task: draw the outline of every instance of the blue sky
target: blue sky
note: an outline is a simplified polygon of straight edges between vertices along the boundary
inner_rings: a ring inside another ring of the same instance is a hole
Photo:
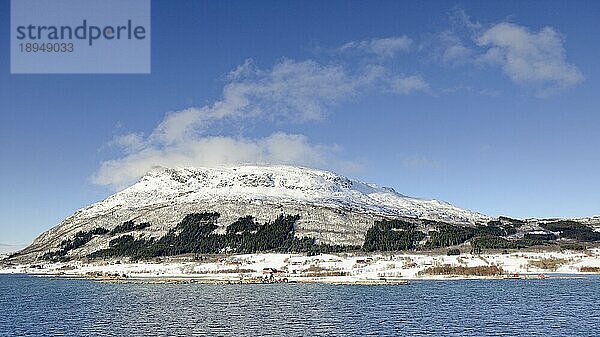
[[[298,164],[333,170],[362,180],[389,186],[406,195],[440,199],[487,214],[520,217],[586,216],[599,214],[600,167],[599,58],[600,5],[597,1],[558,2],[491,1],[481,2],[345,2],[153,1],[152,6],[152,73],[148,75],[10,75],[9,49],[0,49],[0,182],[0,243],[26,243],[81,207],[100,200],[133,181],[152,165],[214,165],[250,162]],[[0,0],[0,45],[9,46],[9,0]]]

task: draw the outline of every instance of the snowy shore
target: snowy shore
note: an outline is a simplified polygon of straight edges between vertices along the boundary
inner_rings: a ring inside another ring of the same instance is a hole
[[[129,262],[125,260],[116,260],[88,263],[76,261],[60,263],[44,263],[29,265],[4,265],[0,270],[0,274],[28,274],[73,277],[84,277],[108,281],[141,280],[186,280],[191,282],[222,283],[230,282],[253,283],[264,281],[272,281],[359,284],[372,282],[385,283],[400,283],[404,280],[427,279],[486,279],[550,277],[554,274],[584,275],[600,272],[600,248],[579,252],[516,252],[508,254],[464,254],[456,256],[436,255],[421,253],[393,254],[328,254],[312,256],[297,254],[256,254],[204,257],[199,260],[192,257],[179,257],[153,262]],[[495,274],[480,274],[468,272],[479,268],[484,269],[500,270]]]

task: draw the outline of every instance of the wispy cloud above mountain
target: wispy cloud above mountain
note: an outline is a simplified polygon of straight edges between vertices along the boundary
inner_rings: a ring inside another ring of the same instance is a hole
[[[216,123],[244,123],[252,121],[302,123],[321,120],[325,117],[330,108],[385,80],[384,70],[378,67],[365,67],[357,72],[350,72],[344,66],[321,64],[312,60],[298,61],[285,59],[267,70],[259,69],[250,59],[229,74],[221,99],[210,105],[185,109],[168,113],[152,132],[147,136],[137,133],[132,133],[118,136],[111,143],[122,149],[124,156],[103,162],[93,181],[98,184],[122,187],[138,178],[155,165],[174,166],[208,166],[234,164],[269,164],[273,163],[336,167],[349,164],[335,157],[337,145],[313,144],[303,135],[278,132],[259,138],[250,138],[242,136],[210,136],[207,131]]]
[[[369,39],[370,40],[354,41],[348,42],[339,48],[338,50],[342,52],[358,52],[372,54],[382,58],[388,58],[396,56],[400,53],[409,51],[414,41],[404,35],[401,36]]]
[[[504,22],[492,26],[477,37],[476,43],[487,50],[479,57],[480,61],[501,66],[504,73],[514,82],[526,84],[532,84],[538,87],[538,94],[543,96],[564,88],[573,86],[581,82],[584,78],[580,70],[574,65],[567,62],[564,44],[564,38],[558,31],[551,27],[545,27],[538,32],[533,32],[525,27],[510,23]]]
[[[220,120],[237,120],[260,119],[299,122],[315,121],[323,118],[330,107],[356,94],[360,88],[370,84],[374,80],[368,72],[351,75],[343,66],[321,64],[312,60],[298,61],[286,59],[275,64],[271,69],[265,70],[258,68],[252,60],[248,60],[230,73],[222,92],[222,98],[212,104],[201,107],[194,107],[180,111],[168,113],[148,138],[149,142],[169,144],[185,140],[203,131],[214,122]]]
[[[301,135],[278,132],[266,137],[255,139],[239,137],[213,136],[203,136],[183,139],[168,145],[160,143],[150,143],[140,150],[114,160],[105,161],[94,178],[95,183],[106,185],[111,185],[117,188],[122,188],[141,176],[154,166],[188,166],[207,167],[238,164],[267,164],[272,163],[314,166],[336,166],[344,163],[337,162],[330,157],[336,153],[336,147],[310,143],[306,136]]]
[[[463,10],[458,9],[453,12],[450,19],[451,27],[438,35],[438,43],[441,47],[440,58],[445,64],[470,66],[477,65],[499,66],[507,77],[515,83],[532,89],[537,96],[542,97],[558,93],[562,90],[576,85],[584,80],[584,76],[578,68],[567,60],[565,45],[566,39],[557,29],[547,26],[542,28],[537,32],[525,26],[508,21],[486,24],[473,21]]]
[[[351,41],[330,49],[324,55],[302,60],[282,58],[269,68],[260,68],[251,58],[235,68],[228,74],[219,99],[207,105],[169,112],[150,133],[133,132],[115,137],[111,143],[122,151],[121,156],[102,163],[92,180],[98,184],[122,187],[134,181],[155,165],[172,166],[209,166],[235,164],[292,164],[331,168],[351,165],[339,157],[340,147],[334,144],[320,144],[312,142],[304,135],[285,130],[286,126],[323,121],[341,105],[352,99],[368,95],[397,95],[399,100],[406,96],[420,93],[433,94],[452,94],[460,91],[440,88],[426,76],[429,69],[419,62],[405,63],[405,57],[423,58],[433,50],[421,46],[435,44],[434,51],[442,66],[479,68],[491,66],[500,68],[512,82],[532,89],[537,96],[545,96],[580,83],[584,77],[578,68],[567,61],[564,37],[553,27],[545,27],[537,32],[514,23],[506,22],[487,24],[472,21],[464,11],[456,10],[450,18],[450,25],[447,30],[422,37],[421,41],[402,35]],[[268,123],[277,131],[259,136],[249,136],[242,131],[234,135],[214,132],[215,125],[244,126]],[[487,83],[478,88],[457,82],[455,88],[469,88],[470,92],[499,96],[499,91],[489,88]]]
[[[391,84],[391,91],[396,93],[403,94],[409,94],[413,92],[420,91],[424,91],[429,89],[429,84],[419,75],[410,75],[412,76],[399,77],[392,79]]]

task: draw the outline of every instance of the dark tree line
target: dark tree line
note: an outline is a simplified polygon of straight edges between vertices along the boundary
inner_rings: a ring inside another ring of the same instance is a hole
[[[88,231],[80,231],[75,234],[73,238],[64,240],[60,243],[59,250],[49,252],[44,255],[44,259],[51,260],[62,260],[67,255],[69,251],[79,248],[91,241],[94,235],[103,235],[109,233],[107,229],[101,227]]]
[[[246,232],[253,232],[257,230],[259,226],[254,220],[252,216],[248,216],[240,218],[228,226],[226,230],[228,234],[240,234]]]
[[[411,250],[416,248],[417,243],[425,237],[425,233],[417,230],[415,225],[409,222],[401,220],[385,220],[381,221],[376,221],[374,225],[368,230],[365,236],[365,240],[363,246],[363,250],[368,252],[377,251],[388,251]]]
[[[295,238],[295,226],[300,216],[281,215],[274,221],[259,225],[252,217],[242,217],[227,227],[225,234],[216,234],[218,213],[195,213],[187,216],[164,236],[159,239],[135,238],[131,235],[127,235],[111,240],[109,248],[98,251],[88,256],[91,258],[128,256],[138,259],[194,253],[199,254],[234,253],[279,252],[286,252],[315,254],[320,253],[339,252],[359,248],[352,246],[317,244],[314,238]]]
[[[108,234],[112,235],[129,232],[142,230],[148,227],[150,227],[150,223],[146,222],[141,223],[137,224],[133,221],[130,220],[125,222],[121,225],[119,225],[112,229]]]
[[[428,232],[430,237],[426,244],[426,248],[435,248],[446,247],[463,244],[464,243],[475,238],[488,237],[501,237],[513,234],[517,231],[511,225],[507,226],[503,225],[500,221],[491,221],[485,225],[481,225],[474,227],[458,226],[440,222],[436,223],[437,230]]]
[[[471,246],[474,252],[478,253],[485,249],[512,249],[519,248],[517,242],[500,237],[487,235],[489,236],[476,237],[471,240]]]
[[[552,241],[557,239],[556,235],[552,233],[528,233],[524,234],[524,240],[535,241]]]
[[[430,237],[426,244],[428,248],[445,247],[457,245],[461,244],[472,238],[474,235],[473,230],[470,228],[445,224],[440,226],[439,226],[437,231],[430,231],[429,234]]]
[[[554,232],[560,232],[560,236],[564,238],[573,239],[579,241],[587,242],[600,241],[600,232],[596,232],[591,227],[581,223],[574,221],[566,220],[558,221],[542,224],[540,226],[549,231]]]
[[[110,230],[101,227],[88,231],[80,231],[71,238],[62,241],[58,250],[45,254],[44,258],[52,260],[64,260],[70,251],[84,246],[96,236],[124,234],[110,241],[109,247],[89,255],[90,258],[101,258],[127,256],[140,259],[193,253],[200,254],[276,252],[318,254],[364,250],[368,252],[379,251],[396,251],[450,247],[462,244],[470,241],[473,251],[480,252],[485,249],[516,249],[539,245],[547,245],[559,238],[553,233],[528,233],[520,240],[509,239],[505,237],[516,233],[516,229],[524,223],[519,220],[505,218],[501,221],[491,221],[486,224],[473,227],[452,225],[444,222],[421,220],[420,225],[435,228],[426,234],[418,229],[419,223],[400,219],[376,221],[374,225],[368,229],[362,246],[334,245],[318,243],[311,237],[296,237],[295,231],[299,215],[281,215],[274,220],[263,224],[259,223],[251,216],[242,217],[227,226],[224,234],[215,233],[220,214],[215,212],[189,214],[163,237],[155,238],[135,236],[126,233],[143,230],[151,225],[146,222],[137,224],[132,221],[128,221]],[[593,241],[600,241],[600,233],[585,225],[574,221],[557,221],[540,225],[547,230],[560,233],[560,237],[586,242]],[[424,245],[418,244],[428,236]]]

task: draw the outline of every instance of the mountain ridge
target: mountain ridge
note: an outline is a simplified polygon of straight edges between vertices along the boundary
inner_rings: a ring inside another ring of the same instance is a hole
[[[87,231],[101,227],[110,229],[127,221],[147,222],[153,225],[142,233],[155,239],[163,236],[188,214],[200,212],[219,212],[221,216],[217,232],[224,232],[226,226],[240,217],[250,215],[262,222],[271,221],[281,214],[300,214],[296,235],[302,237],[314,237],[318,242],[346,245],[361,245],[365,232],[376,220],[395,218],[430,219],[465,225],[473,225],[486,222],[491,218],[482,214],[458,208],[446,202],[430,199],[412,198],[399,193],[392,189],[351,179],[332,172],[310,168],[281,165],[246,165],[210,168],[179,167],[175,168],[157,167],[150,170],[134,184],[101,201],[80,209],[56,226],[42,234],[20,254],[31,259],[37,259],[49,250],[56,249],[65,238],[73,237],[78,231]],[[84,255],[107,246],[109,241],[97,239],[74,254]]]
[[[345,177],[329,171],[294,166],[278,165],[267,166],[246,165],[242,166],[226,166],[214,168],[200,167],[196,168],[186,167],[169,168],[157,166],[148,172],[135,184],[91,206],[102,204],[107,207],[111,207],[120,202],[120,197],[124,194],[126,198],[136,198],[136,194],[143,193],[143,200],[135,200],[147,204],[161,202],[160,198],[185,197],[200,200],[216,197],[235,200],[257,200],[282,202],[289,201],[334,206],[346,206],[391,215],[440,219],[449,214],[455,216],[454,221],[465,223],[489,220],[489,216],[459,208],[441,200],[409,197],[397,192],[392,188],[380,186]],[[440,208],[448,214],[430,214]],[[157,188],[161,188],[162,196],[154,194]],[[211,197],[202,197],[202,193]],[[90,210],[89,206],[82,210]],[[154,195],[148,195],[148,190]],[[397,203],[401,200],[407,203]]]
[[[20,257],[30,261],[39,259],[49,252],[59,250],[69,238],[77,238],[78,233],[90,233],[100,230],[103,235],[89,235],[84,244],[79,245],[67,253],[74,258],[87,256],[110,246],[112,240],[120,236],[105,235],[125,223],[149,224],[131,232],[132,239],[157,240],[172,232],[175,227],[190,214],[217,212],[219,216],[215,223],[214,234],[224,234],[228,226],[243,217],[251,216],[258,223],[268,223],[283,214],[298,215],[299,219],[294,226],[293,235],[299,238],[312,238],[319,244],[350,246],[359,246],[363,244],[367,232],[378,220],[407,220],[420,226],[427,233],[429,220],[445,224],[474,227],[488,224],[493,218],[479,213],[459,208],[446,202],[433,199],[412,198],[397,192],[393,189],[359,181],[328,171],[295,166],[275,165],[269,166],[246,165],[209,168],[178,167],[174,168],[156,167],[149,171],[134,184],[101,201],[80,209],[56,226],[41,235],[29,246],[19,253]],[[596,223],[596,218],[589,218],[591,223]]]

